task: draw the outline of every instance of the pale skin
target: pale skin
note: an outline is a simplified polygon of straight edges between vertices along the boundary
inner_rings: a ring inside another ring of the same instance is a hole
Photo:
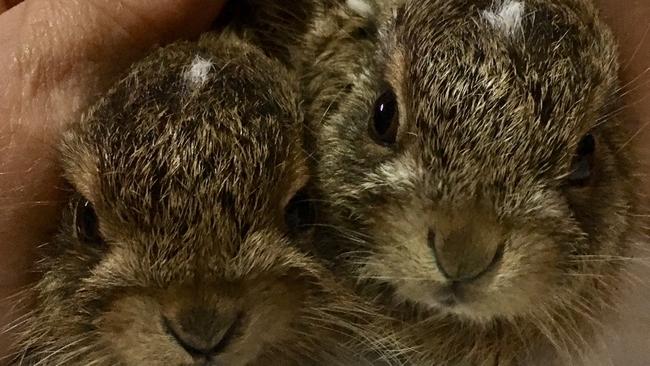
[[[190,38],[207,29],[216,17],[224,0],[0,0],[0,329],[16,317],[10,302],[5,300],[27,286],[34,278],[32,271],[36,248],[47,241],[56,227],[58,207],[65,196],[64,186],[57,168],[55,147],[58,135],[65,124],[78,118],[83,109],[99,94],[133,61],[139,58],[155,45],[167,43],[179,38]],[[650,3],[646,0],[627,0],[624,7],[620,0],[596,0],[606,21],[613,29],[621,45],[622,78],[627,86],[625,95],[627,107],[623,111],[629,120],[629,129],[639,132],[629,146],[640,147],[645,157],[650,158],[650,83]],[[9,336],[0,333],[0,359],[8,352]],[[647,359],[649,351],[640,346],[638,350],[640,359]],[[650,186],[650,178],[645,178],[644,188]]]

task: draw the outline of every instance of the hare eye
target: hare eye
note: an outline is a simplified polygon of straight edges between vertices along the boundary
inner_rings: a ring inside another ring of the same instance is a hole
[[[571,168],[571,171],[568,177],[568,181],[571,186],[578,187],[583,187],[589,184],[592,176],[595,150],[596,146],[596,141],[592,134],[588,134],[583,137],[579,143],[575,153]]]
[[[391,145],[396,142],[399,123],[398,107],[395,94],[392,90],[388,90],[379,97],[375,103],[373,118],[370,125],[370,134],[377,143],[384,145]]]
[[[315,220],[315,210],[307,192],[304,189],[297,192],[287,205],[285,211],[285,222],[290,233],[299,233],[308,230],[313,224]]]
[[[92,205],[88,200],[82,200],[77,204],[74,217],[75,227],[77,237],[80,241],[88,244],[97,245],[102,243],[103,241],[99,232],[98,218]]]

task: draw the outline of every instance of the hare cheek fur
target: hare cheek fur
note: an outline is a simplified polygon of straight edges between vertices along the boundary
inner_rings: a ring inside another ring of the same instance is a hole
[[[77,192],[64,216],[61,234],[47,247],[42,266],[44,277],[36,287],[37,307],[24,322],[25,334],[15,365],[180,365],[359,364],[359,354],[349,351],[343,335],[356,329],[352,321],[372,313],[337,286],[322,268],[294,248],[307,237],[290,231],[284,215],[288,202],[307,181],[306,157],[302,149],[302,116],[298,107],[297,84],[285,68],[242,40],[227,34],[206,36],[197,43],[177,43],[156,51],[139,63],[90,110],[81,123],[71,126],[60,148],[66,177]],[[366,340],[372,331],[367,327],[351,338]]]
[[[484,324],[500,319],[542,324],[557,316],[567,322],[588,323],[610,305],[621,273],[621,262],[606,260],[627,255],[639,227],[633,222],[637,201],[632,160],[614,110],[618,109],[617,59],[613,38],[587,1],[532,1],[486,1],[398,1],[380,23],[375,49],[360,41],[357,49],[372,63],[352,78],[341,71],[338,83],[331,82],[319,90],[307,75],[306,90],[315,99],[309,118],[317,131],[318,185],[327,201],[331,223],[346,240],[336,248],[340,264],[360,279],[363,290],[384,296],[384,300],[394,311],[403,303],[412,304],[425,313],[440,311]],[[395,144],[388,146],[377,144],[368,134],[375,101],[387,89],[394,91],[400,121]],[[579,189],[568,184],[578,146],[588,133],[597,141],[589,184]],[[342,68],[331,52],[312,55],[314,69]],[[351,57],[349,69],[358,68]],[[332,92],[339,86],[342,96]]]

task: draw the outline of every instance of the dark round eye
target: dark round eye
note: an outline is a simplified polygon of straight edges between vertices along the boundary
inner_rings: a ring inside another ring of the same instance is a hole
[[[596,140],[592,134],[588,134],[583,137],[579,143],[575,153],[571,168],[571,171],[568,177],[568,181],[571,186],[579,187],[583,187],[589,184],[592,176],[593,171],[594,157],[596,145]]]
[[[379,97],[375,103],[373,118],[370,125],[370,134],[377,143],[384,145],[391,145],[396,142],[399,125],[399,119],[398,108],[395,94],[392,90],[388,90]]]
[[[308,230],[313,224],[315,220],[315,210],[308,194],[305,189],[304,189],[297,192],[287,205],[285,209],[285,222],[290,233],[299,233]]]
[[[95,245],[103,243],[103,241],[99,232],[98,218],[92,205],[88,200],[82,200],[77,203],[74,217],[76,234],[78,239],[82,242]]]

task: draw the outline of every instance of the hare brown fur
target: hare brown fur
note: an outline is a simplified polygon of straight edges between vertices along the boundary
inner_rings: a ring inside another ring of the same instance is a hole
[[[227,32],[220,36],[208,35],[197,42],[179,42],[160,49],[136,64],[83,118],[66,132],[60,148],[65,175],[74,191],[62,222],[60,234],[46,247],[40,269],[44,275],[35,288],[36,308],[19,324],[24,333],[14,365],[321,365],[373,364],[366,349],[382,342],[370,308],[337,283],[325,269],[298,249],[312,238],[288,219],[294,196],[307,183],[308,171],[302,140],[303,130],[296,79],[283,65],[265,56],[257,47]]]
[[[621,126],[617,51],[614,39],[589,0],[460,1],[398,1],[376,2],[347,1],[314,22],[295,61],[301,74],[317,167],[315,184],[324,202],[325,221],[319,251],[345,276],[357,283],[359,291],[378,301],[387,313],[410,324],[402,334],[416,349],[414,364],[457,365],[528,364],[541,353],[548,352],[555,363],[574,365],[589,353],[604,316],[615,309],[618,290],[626,284],[626,263],[632,260],[630,248],[644,238],[635,157],[628,145],[630,137]]]

